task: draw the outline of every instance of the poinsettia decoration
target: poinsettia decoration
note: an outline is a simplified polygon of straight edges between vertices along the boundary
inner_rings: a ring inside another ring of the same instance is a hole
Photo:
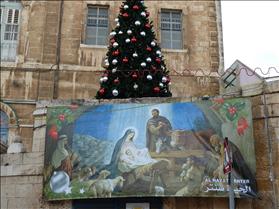
[[[61,107],[49,108],[48,112],[48,116],[47,136],[51,139],[55,141],[58,140],[59,134],[62,128],[67,125],[74,122],[77,117],[84,111],[84,107],[82,108],[75,104],[71,104],[73,105]]]
[[[220,119],[224,122],[230,122],[234,124],[235,129],[239,136],[243,136],[245,132],[245,130],[249,127],[247,117],[246,108],[246,103],[238,99],[226,100],[222,99],[224,98],[216,98],[212,100],[212,107],[211,105],[212,110],[216,111],[219,116],[221,117]]]

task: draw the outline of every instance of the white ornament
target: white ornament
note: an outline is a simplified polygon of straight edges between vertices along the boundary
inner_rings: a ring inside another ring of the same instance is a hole
[[[121,31],[119,31],[118,34],[120,34],[120,35],[124,33]]]
[[[118,28],[120,25],[119,21],[116,25]]]
[[[109,66],[109,62],[108,59],[105,59],[104,64],[105,62],[105,67],[108,67]]]
[[[141,24],[140,21],[135,21],[135,25],[139,26]]]
[[[62,193],[66,191],[69,187],[70,183],[70,179],[68,175],[68,174],[63,171],[54,171],[54,172],[50,180],[50,187],[52,192],[57,193]]]
[[[147,58],[146,59],[147,62],[151,62],[153,60],[149,57]]]
[[[128,5],[124,5],[124,7],[123,7],[125,10],[129,8],[129,6]]]
[[[116,35],[116,32],[114,31],[109,34],[112,36]]]
[[[117,70],[117,68],[113,68],[112,71],[112,73],[115,73]]]
[[[156,53],[157,55],[161,55],[161,51],[159,50],[157,50]]]
[[[116,42],[115,43],[114,41],[113,46],[115,49],[118,45],[118,43]]]
[[[112,64],[115,65],[118,63],[117,59],[113,59],[115,60],[112,60]]]
[[[163,83],[159,83],[159,85],[161,88],[165,85]]]
[[[127,34],[130,35],[132,34],[132,31],[131,30],[127,30]]]
[[[113,21],[118,22],[119,20],[119,18],[115,18],[115,20]]]
[[[103,81],[103,77],[100,78],[100,83],[104,82]]]
[[[153,47],[157,45],[156,44],[153,40],[151,43],[151,47],[152,45]]]
[[[163,83],[167,82],[167,78],[164,76],[163,78],[162,76],[162,81]]]
[[[109,78],[105,76],[104,78],[103,76],[103,82],[106,82],[108,79]]]
[[[145,12],[141,12],[141,16],[146,17],[146,13]]]
[[[129,38],[125,40],[126,43],[130,43],[130,39]]]
[[[138,55],[135,51],[135,53],[132,54],[134,55],[131,55],[135,58],[139,56]]]
[[[151,75],[147,75],[147,79],[150,80],[152,80],[152,76]]]
[[[146,63],[144,62],[142,62],[141,65],[141,67],[146,67]]]
[[[135,89],[139,88],[137,87],[139,86],[135,83],[133,87]]]
[[[143,31],[141,32],[140,33],[141,36],[145,36],[147,34]]]
[[[114,89],[112,92],[113,96],[117,96],[118,94],[118,90]]]
[[[170,82],[168,83],[169,87],[172,83]]]

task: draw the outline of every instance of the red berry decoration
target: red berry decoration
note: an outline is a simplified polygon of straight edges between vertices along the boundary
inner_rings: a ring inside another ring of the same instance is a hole
[[[148,22],[146,25],[145,23],[145,28],[150,29],[151,27],[151,26]]]
[[[57,140],[58,139],[58,135],[57,128],[54,124],[50,129],[48,133],[48,134],[52,139]]]
[[[133,73],[132,76],[133,79],[137,79],[138,77],[137,73]]]
[[[120,82],[121,81],[117,78],[113,81],[114,83],[114,84],[118,85]]]
[[[136,37],[132,37],[131,42],[133,43],[137,42],[137,41]]]
[[[123,63],[128,63],[128,61],[129,61],[127,57],[123,58],[122,62],[123,60]]]
[[[155,62],[156,61],[159,65],[161,63],[161,59],[160,58],[156,58]]]
[[[115,39],[112,39],[110,40],[112,44],[115,42]]]
[[[60,114],[58,117],[60,121],[64,121],[65,119],[65,115],[64,114]]]
[[[104,87],[103,89],[102,87],[99,91],[99,93],[101,96],[104,95],[105,91]]]
[[[129,16],[129,14],[128,13],[124,13],[122,16],[126,18],[130,17]]]
[[[147,47],[146,50],[150,52],[152,51],[152,48],[151,47]]]
[[[167,77],[167,83],[169,83],[171,81],[170,77]]]
[[[148,12],[146,12],[146,17],[149,17],[150,13]]]
[[[246,130],[249,126],[247,120],[245,118],[241,117],[238,121],[237,130],[238,135],[244,135],[245,128]]]
[[[134,5],[133,8],[133,10],[137,11],[138,9],[139,11],[139,6],[138,5]]]
[[[156,87],[152,90],[156,93],[159,93],[160,92],[160,88],[158,87]]]

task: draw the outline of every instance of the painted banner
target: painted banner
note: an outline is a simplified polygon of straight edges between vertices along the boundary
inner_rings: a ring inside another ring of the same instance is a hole
[[[233,162],[231,174],[233,178],[233,186],[236,197],[256,197],[255,162],[254,143],[252,125],[251,105],[248,99],[230,99],[226,100],[219,98],[211,100],[188,103],[184,102],[144,104],[105,104],[91,106],[87,105],[81,106],[74,105],[48,108],[47,121],[44,178],[44,196],[48,200],[123,197],[152,196],[212,196],[216,197],[227,196],[228,192],[227,177],[223,170],[225,156],[224,147],[224,138],[228,136],[228,146],[232,153]]]

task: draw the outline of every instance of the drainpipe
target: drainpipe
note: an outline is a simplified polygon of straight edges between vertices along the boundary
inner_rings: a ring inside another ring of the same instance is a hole
[[[219,78],[219,92],[220,94],[224,93],[223,84],[222,79],[221,81],[221,76],[224,72],[224,55],[223,38],[222,20],[221,2],[222,1],[215,1],[216,13],[216,19],[218,35],[218,44],[219,58],[219,62],[218,73],[220,77]]]
[[[62,24],[63,16],[64,0],[60,0],[60,4],[59,19],[59,24],[57,40],[57,45],[56,60],[56,64],[57,68],[54,71],[54,80],[53,95],[53,99],[57,99],[58,97],[59,79],[60,68],[60,64],[61,46],[61,38]]]

